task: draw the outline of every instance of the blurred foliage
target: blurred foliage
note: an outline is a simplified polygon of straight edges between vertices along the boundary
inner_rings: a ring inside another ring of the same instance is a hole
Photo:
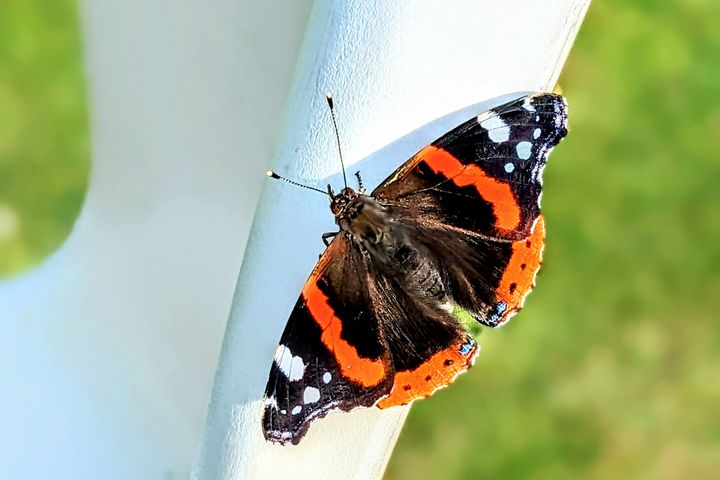
[[[554,151],[545,175],[544,211],[547,219],[548,238],[543,270],[525,308],[509,325],[497,331],[485,330],[481,338],[482,352],[474,368],[451,387],[414,405],[389,466],[387,479],[547,479],[570,478],[597,479],[707,479],[720,477],[720,160],[714,141],[720,138],[720,2],[698,0],[683,2],[613,0],[593,2],[560,80],[570,106],[570,136]]]
[[[554,152],[546,172],[544,208],[549,229],[544,268],[525,309],[506,328],[482,333],[482,353],[475,367],[452,387],[414,405],[386,475],[388,479],[521,478],[648,479],[717,478],[720,467],[720,274],[720,163],[712,142],[720,132],[720,3],[712,0],[677,2],[610,0],[593,3],[560,81],[570,102],[571,134]],[[76,4],[72,0],[0,2],[0,277],[34,264],[58,246],[67,235],[81,207],[89,169],[87,105]]]
[[[83,78],[81,40],[76,1],[70,0],[23,0],[19,1],[0,1],[0,278],[9,276],[37,263],[58,247],[67,236],[81,207],[86,188],[90,162],[86,90]]]

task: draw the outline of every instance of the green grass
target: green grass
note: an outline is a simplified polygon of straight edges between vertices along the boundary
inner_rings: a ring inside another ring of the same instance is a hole
[[[678,2],[607,0],[593,3],[560,82],[570,103],[571,133],[554,152],[546,172],[544,203],[548,234],[544,267],[525,309],[504,329],[483,331],[481,354],[475,367],[453,386],[414,406],[387,472],[388,479],[566,478],[715,479],[720,466],[720,239],[720,131],[720,3],[713,0]],[[8,276],[36,264],[65,239],[81,206],[89,169],[87,105],[76,4],[70,0],[0,2],[0,276]]]
[[[57,248],[67,236],[81,207],[86,189],[90,161],[86,90],[83,79],[81,42],[76,2],[69,0],[24,0],[0,2],[0,278],[8,277],[36,264]]]
[[[453,386],[414,406],[391,461],[386,478],[442,479],[495,478],[521,479],[716,478],[720,469],[720,293],[720,156],[714,142],[720,139],[720,3],[710,1],[678,2],[605,1],[593,3],[560,81],[570,105],[571,132],[554,152],[546,172],[544,203],[548,234],[543,270],[525,308],[507,327],[481,335],[482,352],[474,368]]]

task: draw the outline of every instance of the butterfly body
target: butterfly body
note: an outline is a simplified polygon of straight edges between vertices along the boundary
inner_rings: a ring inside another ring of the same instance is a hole
[[[349,241],[354,242],[371,263],[377,267],[383,274],[392,279],[419,303],[428,303],[437,308],[447,308],[451,305],[445,290],[441,273],[432,260],[432,256],[424,248],[413,241],[420,233],[414,228],[402,222],[402,210],[398,207],[386,204],[374,197],[358,193],[347,187],[331,200],[331,210],[335,215],[337,224]]]
[[[487,327],[501,326],[521,308],[539,270],[544,243],[544,221],[539,208],[543,168],[550,151],[566,133],[566,105],[561,96],[535,93],[476,116],[421,150],[392,174],[369,195],[345,186],[336,196],[328,186],[332,211],[339,229],[304,286],[276,350],[265,394],[263,430],[267,440],[282,444],[299,442],[313,421],[333,411],[373,406],[388,408],[432,395],[437,389],[445,387],[473,364],[479,348],[458,319],[457,312],[465,312]]]

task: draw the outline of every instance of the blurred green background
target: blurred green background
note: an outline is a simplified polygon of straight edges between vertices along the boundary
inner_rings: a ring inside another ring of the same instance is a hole
[[[717,320],[720,309],[720,161],[712,145],[720,136],[720,2],[709,0],[677,2],[614,0],[593,3],[559,82],[570,102],[571,134],[555,151],[546,172],[544,208],[549,229],[544,267],[525,309],[506,328],[481,334],[482,354],[472,371],[430,399],[415,403],[390,464],[387,479],[473,478],[707,479],[720,477],[720,333]],[[81,41],[75,1],[0,2],[0,277],[9,277],[37,263],[64,241],[80,209],[89,173],[87,101],[81,61]]]
[[[81,36],[76,2],[72,0],[28,0],[16,1],[0,0],[0,280],[36,264],[55,249],[66,238],[80,210],[86,189],[90,163],[86,88],[84,82],[81,52]]]

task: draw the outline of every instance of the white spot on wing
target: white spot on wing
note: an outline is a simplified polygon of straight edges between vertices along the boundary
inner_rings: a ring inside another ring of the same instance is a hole
[[[331,381],[332,377],[331,373],[329,372],[325,372],[322,378],[324,383],[327,384]]]
[[[533,132],[533,137],[534,139],[538,139],[541,133],[541,129],[539,128],[535,128]]]
[[[478,121],[482,127],[488,131],[488,136],[492,142],[499,143],[508,141],[510,134],[510,127],[498,116],[494,112],[490,111],[485,114],[478,116]],[[487,115],[492,115],[486,118],[482,118]]]
[[[279,345],[275,353],[274,360],[280,370],[287,376],[289,371],[292,360],[292,353],[283,345]]]
[[[521,160],[526,160],[530,157],[532,144],[528,141],[522,141],[517,144],[516,149],[517,154],[518,158],[523,159]]]
[[[292,409],[291,414],[295,415],[299,414],[302,410],[302,406],[298,405]]]
[[[277,400],[274,395],[270,397],[265,399],[264,404],[267,406],[269,406],[274,409],[278,409],[276,408],[278,407]]]
[[[293,355],[289,348],[283,345],[279,345],[274,357],[274,360],[279,368],[285,376],[287,376],[290,381],[295,381],[300,379],[303,377],[305,366],[301,357]]]
[[[523,107],[526,111],[531,112],[535,112],[536,110],[534,106],[532,104],[532,97],[526,97],[523,102]]]
[[[314,387],[309,386],[305,388],[303,395],[303,399],[304,403],[313,403],[317,402],[320,398],[320,393],[318,389]]]
[[[301,357],[297,356],[293,356],[290,368],[288,375],[288,378],[292,381],[300,380],[303,376],[305,367]]]
[[[512,163],[509,162],[504,165],[504,168],[507,173],[511,173],[514,171],[515,167],[516,166]]]

